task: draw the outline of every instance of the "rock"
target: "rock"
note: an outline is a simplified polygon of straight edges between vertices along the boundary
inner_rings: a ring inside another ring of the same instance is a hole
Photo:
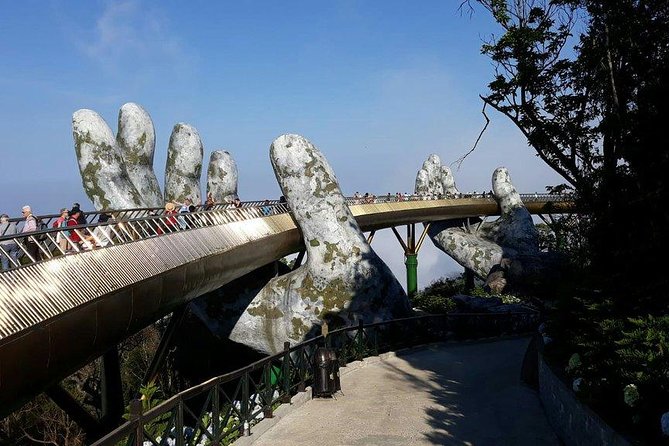
[[[428,231],[429,236],[435,245],[449,255],[464,267],[470,269],[481,278],[487,280],[486,285],[495,293],[500,294],[510,282],[519,287],[523,283],[534,286],[542,281],[559,262],[558,258],[539,251],[539,236],[529,211],[525,208],[519,195],[512,183],[508,170],[502,167],[495,169],[492,178],[493,195],[500,207],[501,216],[493,222],[484,223],[479,219],[449,220],[432,223]],[[450,171],[446,174],[443,167],[438,167],[438,157],[431,155],[417,174],[416,183],[416,192],[427,193],[434,191],[446,190],[444,184],[452,185],[451,193],[458,193]]]
[[[215,202],[231,202],[238,197],[237,193],[238,177],[238,171],[236,163],[228,151],[215,151],[211,153],[208,169],[207,195],[211,194]]]
[[[660,423],[661,425],[661,429],[663,436],[668,437],[669,437],[669,412],[665,412],[661,417]]]
[[[162,193],[153,168],[155,145],[155,131],[151,117],[139,104],[125,103],[119,111],[117,136],[114,140],[110,127],[95,111],[83,109],[73,113],[73,135],[84,188],[97,210],[148,207],[163,207],[164,203],[170,201],[182,203],[189,197],[195,204],[201,203],[200,177],[202,168],[203,146],[197,130],[190,125],[181,123],[175,125],[169,142],[165,181],[165,198]],[[211,156],[209,169],[208,190],[212,190],[217,201],[231,201],[237,197],[237,165],[228,152],[215,151]]]
[[[198,131],[190,125],[183,123],[177,123],[174,127],[170,137],[165,174],[165,201],[183,203],[187,197],[194,203],[202,203],[200,182],[203,154],[203,146]]]
[[[146,207],[146,202],[132,183],[123,161],[122,155],[110,128],[107,124],[96,112],[86,109],[76,110],[73,116],[72,123],[74,143],[82,181],[85,192],[98,210],[109,209],[121,209]]]
[[[423,164],[417,175],[415,186],[415,191],[416,195],[457,195],[459,192],[455,184],[455,180],[449,167],[441,165],[441,161],[438,155],[432,153]]]
[[[495,265],[491,270],[487,278],[484,286],[489,289],[492,294],[501,294],[506,286],[507,282],[503,268],[499,265]]]
[[[119,111],[118,120],[118,131],[116,140],[121,152],[130,180],[137,190],[147,206],[156,207],[162,207],[164,203],[159,184],[153,169],[153,165],[155,145],[155,131],[151,117],[140,105],[133,103],[125,103]]]
[[[266,353],[274,353],[282,350],[284,341],[295,343],[320,333],[320,325],[325,319],[331,328],[354,324],[359,320],[371,322],[401,317],[410,314],[409,302],[403,289],[389,269],[370,247],[346,204],[333,171],[320,151],[303,137],[296,135],[283,135],[274,141],[270,149],[270,158],[278,181],[296,222],[302,233],[307,253],[306,263],[292,272],[271,280],[256,296],[233,328],[230,339]]]

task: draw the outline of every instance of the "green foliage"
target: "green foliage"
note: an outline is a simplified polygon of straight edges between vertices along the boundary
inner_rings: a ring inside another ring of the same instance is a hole
[[[140,400],[142,404],[142,414],[155,407],[164,401],[161,397],[161,392],[159,387],[155,382],[151,382],[144,386],[141,386],[139,392],[141,396]],[[144,425],[144,428],[149,435],[154,438],[160,437],[164,437],[169,423],[169,411],[168,413]],[[126,421],[130,419],[130,405],[128,405],[124,414],[123,417]]]
[[[558,299],[556,312],[551,315],[552,338],[557,342],[549,349],[573,377],[584,377],[584,397],[607,412],[628,414],[625,422],[638,423],[642,434],[657,433],[660,410],[669,411],[669,369],[667,357],[668,310],[666,301],[667,275],[658,272],[658,253],[669,244],[669,212],[665,209],[669,198],[669,155],[666,128],[669,115],[669,11],[666,0],[624,0],[613,2],[601,0],[526,0],[522,1],[476,0],[498,23],[503,33],[487,41],[481,48],[496,67],[483,102],[508,118],[519,128],[539,157],[564,178],[574,190],[578,203],[590,215],[546,221],[540,229],[542,249],[565,252],[583,276],[580,283],[603,292],[589,294],[580,292]]]
[[[648,315],[633,317],[625,317],[617,314],[618,309],[612,300],[597,295],[584,298],[566,299],[548,327],[550,336],[558,341],[554,347],[548,351],[556,360],[566,362],[565,370],[572,378],[583,377],[588,384],[582,397],[607,414],[616,418],[620,425],[638,425],[642,434],[657,434],[659,417],[669,409],[669,315],[658,316]],[[626,414],[626,418],[620,419],[620,414]],[[573,352],[567,361],[568,352]]]
[[[430,313],[439,314],[447,313],[456,309],[456,306],[451,297],[464,291],[465,283],[461,276],[457,278],[442,278],[435,281],[412,297],[411,302],[412,306]]]
[[[483,286],[478,285],[473,288],[469,293],[471,295],[477,297],[490,298],[494,297],[499,299],[505,304],[512,304],[521,303],[522,299],[512,294],[502,294],[498,295],[487,292]]]

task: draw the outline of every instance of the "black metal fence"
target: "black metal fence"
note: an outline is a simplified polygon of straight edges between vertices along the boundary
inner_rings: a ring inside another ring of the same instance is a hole
[[[292,395],[305,391],[306,386],[312,384],[316,349],[322,346],[334,348],[341,366],[351,361],[398,349],[437,341],[481,338],[532,331],[537,326],[539,314],[529,311],[521,313],[450,314],[420,316],[342,328],[290,347],[289,343],[285,343],[283,352],[268,357],[235,371],[211,379],[178,394],[150,409],[143,412],[141,400],[133,400],[130,405],[129,421],[96,442],[94,446],[111,445],[141,446],[148,443],[158,446],[173,444],[180,446],[211,445],[227,445],[240,436],[250,435],[254,425],[264,418],[271,418],[275,409],[281,404],[290,402]]]

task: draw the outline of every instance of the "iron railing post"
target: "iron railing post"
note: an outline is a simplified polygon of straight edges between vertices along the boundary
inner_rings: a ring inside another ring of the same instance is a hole
[[[137,399],[133,399],[130,403],[130,408],[129,412],[130,416],[130,422],[136,423],[134,446],[143,446],[144,429],[143,425],[142,412],[142,404],[141,400]]]
[[[364,348],[364,324],[363,320],[359,320],[357,332],[357,352],[356,359],[361,361],[364,357],[364,352],[363,354]]]
[[[306,391],[305,379],[304,354],[304,349],[303,345],[296,351],[298,354],[298,372],[299,382],[297,388],[297,392],[301,393]]]
[[[213,441],[210,446],[219,446],[221,438],[221,432],[222,430],[220,424],[220,411],[219,384],[217,383],[212,390],[213,393],[212,398],[212,428]]]
[[[264,394],[263,399],[263,410],[264,418],[273,418],[272,401],[273,391],[272,380],[271,376],[272,368],[271,362],[266,362],[263,368],[263,379],[265,384],[263,391]]]
[[[241,436],[250,436],[250,425],[249,382],[249,376],[247,371],[242,376],[242,393],[240,402],[241,422]]]
[[[290,351],[290,342],[286,341],[284,344],[284,354],[282,366],[282,375],[283,391],[284,395],[282,395],[281,402],[286,404],[291,402],[291,382]]]
[[[184,441],[184,428],[183,409],[184,401],[180,398],[176,408],[177,411],[176,416],[175,428],[176,432],[175,434],[176,442],[176,446],[184,446],[185,442]]]

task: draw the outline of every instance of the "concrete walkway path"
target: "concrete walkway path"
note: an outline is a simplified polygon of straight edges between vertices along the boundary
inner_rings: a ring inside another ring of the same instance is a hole
[[[413,350],[399,357],[391,356],[383,360],[366,362],[358,369],[342,373],[342,393],[334,399],[314,399],[291,411],[254,442],[255,446],[270,445],[459,445],[493,446],[508,445],[559,445],[557,438],[549,426],[536,393],[519,382],[521,362],[529,340],[525,337],[494,341],[482,342],[437,344]]]

